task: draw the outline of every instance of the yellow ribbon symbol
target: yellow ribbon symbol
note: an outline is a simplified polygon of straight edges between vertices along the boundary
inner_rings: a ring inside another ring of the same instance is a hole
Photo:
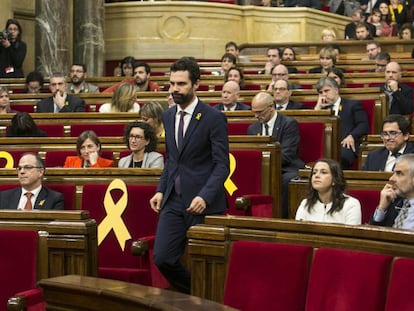
[[[231,179],[231,177],[233,174],[236,168],[236,160],[234,156],[230,153],[229,152],[230,171],[230,172],[224,184],[225,188],[229,194],[230,196],[238,189],[237,187]]]
[[[123,252],[124,250],[126,241],[132,238],[131,237],[126,226],[121,217],[124,211],[127,206],[128,201],[128,197],[127,188],[125,182],[119,179],[115,179],[109,185],[105,194],[104,201],[104,207],[107,214],[103,221],[99,224],[98,229],[98,244],[99,246],[113,228],[115,235]],[[114,189],[118,189],[122,191],[122,195],[116,204],[114,203],[110,192]]]
[[[14,166],[14,160],[12,156],[9,152],[5,151],[0,151],[0,158],[4,158],[6,160],[6,164],[5,164],[4,168],[13,168]]]

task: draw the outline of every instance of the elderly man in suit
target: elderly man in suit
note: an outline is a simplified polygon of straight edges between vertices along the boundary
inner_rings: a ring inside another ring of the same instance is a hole
[[[154,262],[173,287],[182,292],[190,293],[190,274],[187,268],[180,262],[180,258],[183,254],[186,243],[186,233],[189,227],[203,222],[205,215],[222,214],[227,207],[224,183],[229,173],[229,149],[226,118],[224,114],[200,101],[196,95],[196,91],[199,85],[200,69],[194,58],[184,57],[175,62],[170,69],[170,91],[177,106],[168,109],[163,115],[163,121],[165,132],[166,156],[167,160],[155,194],[150,201],[151,208],[159,214],[159,218],[154,247]]]
[[[319,92],[318,100],[314,108],[316,110],[327,109],[331,109],[335,115],[340,117],[341,123],[341,164],[343,169],[347,169],[351,168],[353,163],[358,156],[359,141],[363,135],[369,134],[369,124],[367,115],[360,101],[344,99],[340,97],[338,84],[332,77],[323,77],[317,82],[316,87],[318,94]]]
[[[389,114],[396,114],[407,115],[411,114],[414,110],[413,103],[413,91],[411,87],[400,82],[402,75],[402,69],[400,65],[396,62],[389,62],[385,68],[385,83],[380,86],[381,90],[387,94],[389,102]]]
[[[7,209],[30,210],[34,209],[43,210],[64,210],[64,198],[62,194],[42,186],[42,180],[45,168],[42,160],[38,154],[26,153],[20,159],[17,168],[20,187],[14,188],[0,192],[0,209]]]
[[[74,97],[67,94],[67,88],[65,79],[65,75],[61,73],[54,73],[50,78],[50,85],[49,83],[50,92],[54,95],[43,99],[37,104],[36,112],[43,113],[48,113],[79,112],[85,112],[85,101],[77,97]]]
[[[298,151],[300,140],[299,128],[296,120],[292,118],[277,112],[271,95],[265,92],[261,92],[256,94],[252,101],[252,111],[258,120],[259,121],[252,124],[248,127],[247,135],[259,135],[272,136],[281,144],[282,170],[282,216],[287,218],[288,210],[288,184],[290,180],[298,176],[298,169],[303,168],[305,163],[298,157]]]
[[[380,134],[384,144],[384,146],[369,153],[365,162],[361,170],[374,171],[385,171],[392,172],[395,165],[396,160],[400,155],[405,154],[414,153],[414,144],[408,141],[410,133],[410,123],[404,116],[398,115],[388,115],[383,121],[382,131]]]
[[[223,111],[249,110],[251,110],[251,107],[247,105],[238,102],[238,101],[240,94],[240,89],[239,84],[234,81],[228,81],[223,85],[221,98],[222,96],[222,103],[219,104],[214,106],[214,108]]]
[[[379,204],[370,220],[370,224],[405,229],[414,230],[414,154],[404,154],[397,159],[393,174],[389,179],[389,183],[387,183],[381,191],[380,196]]]

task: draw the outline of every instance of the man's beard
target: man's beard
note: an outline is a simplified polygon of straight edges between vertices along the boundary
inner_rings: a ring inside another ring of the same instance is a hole
[[[81,83],[85,80],[82,78],[74,78],[78,80],[73,80],[73,77],[72,79],[72,83],[73,85],[77,85],[77,86],[81,84],[83,84]]]
[[[172,93],[171,95],[173,96],[174,102],[178,105],[182,106],[183,105],[190,104],[190,103],[193,98],[194,94],[193,90],[190,91],[190,92],[186,94]]]
[[[141,88],[143,86],[147,83],[147,79],[140,80],[142,79],[136,79],[135,82],[136,85]]]

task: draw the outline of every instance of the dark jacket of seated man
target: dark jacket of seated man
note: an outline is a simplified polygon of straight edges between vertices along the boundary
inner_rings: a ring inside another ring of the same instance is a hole
[[[62,194],[42,186],[42,180],[45,169],[43,161],[38,154],[28,153],[24,153],[20,159],[17,168],[18,176],[20,187],[14,188],[0,192],[0,209],[13,209],[30,210],[34,209],[47,210],[64,210],[64,198]]]

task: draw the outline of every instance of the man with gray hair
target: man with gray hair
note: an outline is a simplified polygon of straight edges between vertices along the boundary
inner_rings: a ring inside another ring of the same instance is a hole
[[[334,115],[339,116],[341,121],[341,165],[343,169],[347,169],[351,168],[353,163],[358,156],[359,141],[362,136],[369,133],[369,124],[367,115],[360,101],[344,99],[340,97],[338,84],[332,77],[322,77],[316,85],[316,89],[319,94],[317,102],[314,108],[316,110],[327,109],[331,109]]]
[[[52,96],[43,99],[37,103],[36,112],[43,113],[52,113],[75,112],[85,112],[85,101],[78,97],[71,96],[67,94],[67,87],[65,79],[65,75],[62,73],[54,73],[50,78],[49,88]]]
[[[223,111],[249,110],[251,110],[251,107],[242,103],[238,102],[240,94],[240,89],[239,84],[234,81],[228,81],[223,85],[221,99],[222,97],[222,103],[215,105],[214,108]]]
[[[412,230],[414,229],[414,202],[414,154],[404,154],[397,159],[393,174],[389,179],[389,183],[387,183],[381,191],[379,203],[370,221],[370,224]]]

